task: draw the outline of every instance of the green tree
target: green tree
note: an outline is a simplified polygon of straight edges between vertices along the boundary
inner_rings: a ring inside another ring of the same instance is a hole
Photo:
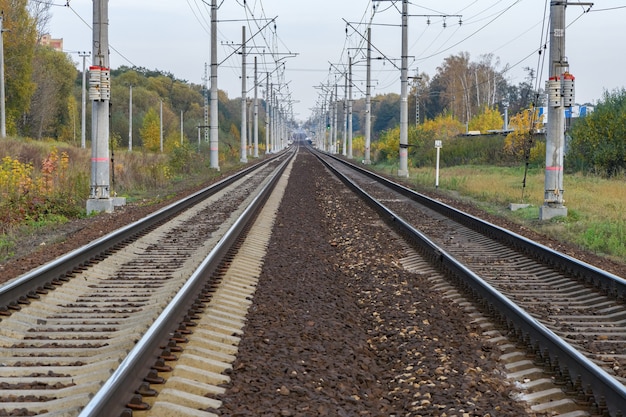
[[[5,79],[7,130],[9,134],[16,134],[22,126],[23,115],[28,112],[32,95],[35,89],[35,85],[32,78],[34,52],[37,39],[36,22],[29,14],[27,8],[28,0],[0,0],[0,10],[4,11],[3,27],[5,31],[3,36],[5,57]]]
[[[626,90],[622,89],[604,93],[602,98],[597,105],[593,113],[577,121],[572,127],[571,135],[572,139],[568,147],[566,155],[566,164],[581,170],[589,171],[611,177],[623,172],[626,168],[626,116]]]
[[[155,152],[160,151],[160,123],[158,114],[154,108],[150,108],[146,114],[143,120],[142,126],[140,130],[140,135],[143,142],[143,147],[147,150]]]
[[[393,94],[380,95],[375,97],[372,112],[375,116],[372,125],[372,129],[375,135],[377,135],[381,132],[399,126],[400,120],[400,95],[391,93]]]
[[[63,130],[67,131],[67,126],[72,125],[72,116],[69,111],[68,103],[72,94],[73,82],[77,75],[74,65],[66,54],[54,50],[48,47],[38,46],[35,51],[34,62],[33,80],[36,84],[36,88],[31,100],[30,109],[24,123],[24,133],[39,139],[46,137],[50,137],[58,139],[68,139],[62,135]]]

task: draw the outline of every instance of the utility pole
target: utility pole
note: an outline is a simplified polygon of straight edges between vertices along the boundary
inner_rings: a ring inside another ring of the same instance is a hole
[[[209,143],[209,132],[210,128],[209,119],[209,92],[208,79],[209,81],[208,72],[208,66],[205,62],[205,70],[203,79],[204,83],[203,93],[204,99],[204,129],[203,127],[204,135],[204,139],[205,143]],[[198,148],[200,151],[200,143]]]
[[[160,152],[162,153],[164,148],[163,127],[163,102],[161,99],[160,104]]]
[[[268,153],[273,153],[274,149],[273,147],[275,138],[274,125],[275,114],[276,112],[274,106],[274,84],[270,82],[269,86],[268,119],[269,119],[268,130],[268,135],[269,139],[268,146]]]
[[[371,27],[368,27],[367,32],[367,42],[366,77],[366,105],[365,110],[366,114],[365,121],[365,147],[363,164],[371,164],[371,95],[370,90],[371,92]]]
[[[338,152],[337,147],[338,125],[338,105],[339,101],[338,96],[338,87],[337,80],[335,80],[335,90],[333,106],[334,111],[333,112],[333,135],[332,154],[336,154]]]
[[[419,92],[419,82],[420,78],[419,75],[419,71],[420,70],[416,69],[415,80],[416,80],[415,87],[415,125],[417,126],[419,125],[420,115]]]
[[[246,152],[248,156],[252,156],[253,150],[253,116],[254,106],[253,99],[247,99],[247,147]]]
[[[218,136],[219,129],[218,120],[218,91],[217,80],[218,76],[217,71],[218,67],[217,56],[217,0],[211,0],[211,88],[210,95],[211,99],[210,106],[210,142],[209,146],[210,150],[210,167],[219,171],[219,159]]]
[[[98,211],[112,212],[114,208],[114,203],[110,196],[110,174],[109,131],[110,78],[109,58],[108,19],[108,0],[93,0],[93,43],[92,47],[93,65],[90,69],[89,90],[89,96],[92,103],[92,148],[90,196],[87,202],[87,212]]]
[[[402,41],[401,64],[401,97],[400,120],[400,127],[399,162],[398,177],[409,177],[408,166],[408,0],[402,0]]]
[[[246,85],[246,30],[245,26],[242,26],[242,84],[241,107],[241,119],[240,142],[240,162],[247,163],[246,147],[247,141],[246,119],[247,111],[247,107],[246,96],[247,92]]]
[[[344,75],[344,103],[343,112],[344,116],[342,142],[342,155],[347,157],[347,128],[348,116],[347,112],[348,98],[348,75],[346,72]]]
[[[277,91],[273,90],[272,95],[273,100],[272,103],[272,127],[271,131],[272,135],[271,140],[272,146],[272,153],[280,151],[279,144],[279,134],[280,136],[279,127],[279,123],[281,115],[280,110],[278,103],[278,94],[276,94],[280,92],[280,83],[276,87]]]
[[[254,60],[254,106],[253,114],[254,120],[254,125],[253,129],[254,133],[254,150],[253,157],[257,159],[259,155],[258,150],[258,75],[257,58],[255,55]]]
[[[129,90],[129,138],[128,143],[129,141],[128,148],[129,152],[132,152],[133,144],[132,132],[133,124],[133,110],[132,112],[133,107],[132,98],[133,100],[132,91],[133,93],[132,85],[130,85]]]
[[[539,212],[540,220],[546,220],[558,216],[567,216],[567,209],[564,205],[563,169],[565,130],[565,116],[564,111],[565,107],[571,107],[574,103],[574,78],[569,72],[569,65],[565,51],[565,11],[568,1],[554,0],[550,2],[550,33],[549,78],[545,85],[548,92],[548,122],[546,140],[546,158],[544,203]],[[592,5],[592,3],[575,3],[586,5]]]
[[[90,52],[78,52],[78,55],[83,58],[82,73],[81,101],[81,148],[86,148],[86,57],[90,56]]]
[[[332,154],[335,153],[333,149],[335,141],[335,135],[334,131],[335,129],[334,116],[335,100],[336,94],[335,96],[335,91],[331,89],[330,99],[329,106],[330,130],[328,152]]]
[[[352,57],[349,57],[348,72],[348,86],[349,90],[348,95],[348,150],[347,154],[348,158],[352,159],[353,157],[352,141],[353,137],[353,117],[352,88]]]
[[[3,13],[0,13],[0,138],[6,138],[6,110],[5,87],[4,62],[4,42],[3,35],[4,31],[3,24]]]
[[[269,72],[266,72],[266,91],[265,95],[266,109],[265,114],[266,112],[265,123],[266,128],[265,135],[265,153],[268,154],[271,152],[270,147],[270,120],[271,110],[270,99],[271,93],[270,91]]]
[[[275,96],[274,88],[274,84],[272,81],[269,88],[269,102],[268,106],[269,110],[268,112],[269,122],[269,130],[268,128],[269,136],[269,141],[268,152],[273,154],[274,150],[274,143],[275,135],[274,128],[276,113],[274,106],[274,94]]]

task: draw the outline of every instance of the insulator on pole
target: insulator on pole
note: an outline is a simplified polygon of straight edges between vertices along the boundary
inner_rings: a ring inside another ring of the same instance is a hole
[[[561,78],[562,82],[562,86],[563,104],[566,107],[570,107],[574,106],[575,102],[575,78],[571,73],[565,72]]]
[[[100,92],[101,87],[100,82],[101,84],[101,67],[97,66],[90,66],[89,71],[89,99],[93,101],[97,101],[101,100],[101,90]]]
[[[562,104],[562,94],[561,83],[558,77],[552,77],[546,81],[546,89],[548,93],[548,105],[551,107],[560,107]]]

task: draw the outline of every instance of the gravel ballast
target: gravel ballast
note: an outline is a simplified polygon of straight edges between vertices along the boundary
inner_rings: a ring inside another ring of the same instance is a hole
[[[397,236],[388,230],[373,211],[339,184],[312,155],[302,152],[297,157],[278,216],[263,269],[227,391],[221,398],[223,405],[216,413],[229,416],[529,416],[528,405],[513,399],[516,393],[493,356],[487,340],[469,320],[462,308],[430,289],[426,278],[403,270],[398,262],[404,253]]]

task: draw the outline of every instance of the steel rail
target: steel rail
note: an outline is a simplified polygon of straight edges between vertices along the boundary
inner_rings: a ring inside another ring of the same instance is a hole
[[[27,294],[33,293],[70,273],[75,269],[90,262],[116,246],[124,244],[151,227],[177,214],[219,191],[244,176],[252,172],[273,160],[278,155],[273,158],[257,163],[191,195],[175,202],[163,208],[144,218],[110,233],[60,257],[46,264],[32,270],[0,286],[0,307],[8,307],[17,305],[17,300]]]
[[[515,331],[522,339],[538,349],[544,359],[549,359],[550,363],[559,367],[562,374],[568,374],[573,382],[580,378],[584,386],[592,391],[596,401],[604,400],[612,416],[626,414],[626,387],[621,383],[503,295],[415,228],[371,196],[354,182],[336,169],[323,158],[320,153],[314,152],[320,161],[344,183],[381,214],[384,219],[417,246],[424,255],[440,268],[451,273],[462,287],[487,304],[490,312],[498,312],[500,320]],[[523,237],[464,213],[456,209],[436,201],[345,161],[325,154],[324,156],[329,157],[355,169],[407,196],[424,203],[436,211],[450,213],[455,219],[462,218],[470,224],[480,223],[479,228],[491,230],[495,228],[497,233],[508,235],[506,240],[513,240],[517,237],[522,240],[521,247],[532,247],[533,251],[545,250],[549,252],[544,258],[553,261],[581,263],[573,269],[584,268],[586,264],[531,241]],[[589,271],[600,276],[606,275],[607,279],[619,278],[589,265]]]
[[[381,183],[406,197],[438,212],[478,232],[487,234],[491,237],[501,242],[559,270],[568,273],[621,300],[626,302],[626,279],[620,277],[611,273],[552,249],[525,237],[476,217],[433,199],[357,165],[331,155],[326,155],[337,161]]]
[[[135,391],[140,385],[158,357],[163,342],[168,340],[179,325],[182,318],[188,311],[207,281],[219,265],[223,258],[236,242],[270,195],[288,164],[295,155],[293,150],[273,174],[270,179],[218,243],[211,251],[181,289],[130,352],[120,365],[94,397],[80,413],[78,417],[117,417],[126,412],[129,416],[130,411],[125,407]],[[151,358],[151,362],[145,358]]]

